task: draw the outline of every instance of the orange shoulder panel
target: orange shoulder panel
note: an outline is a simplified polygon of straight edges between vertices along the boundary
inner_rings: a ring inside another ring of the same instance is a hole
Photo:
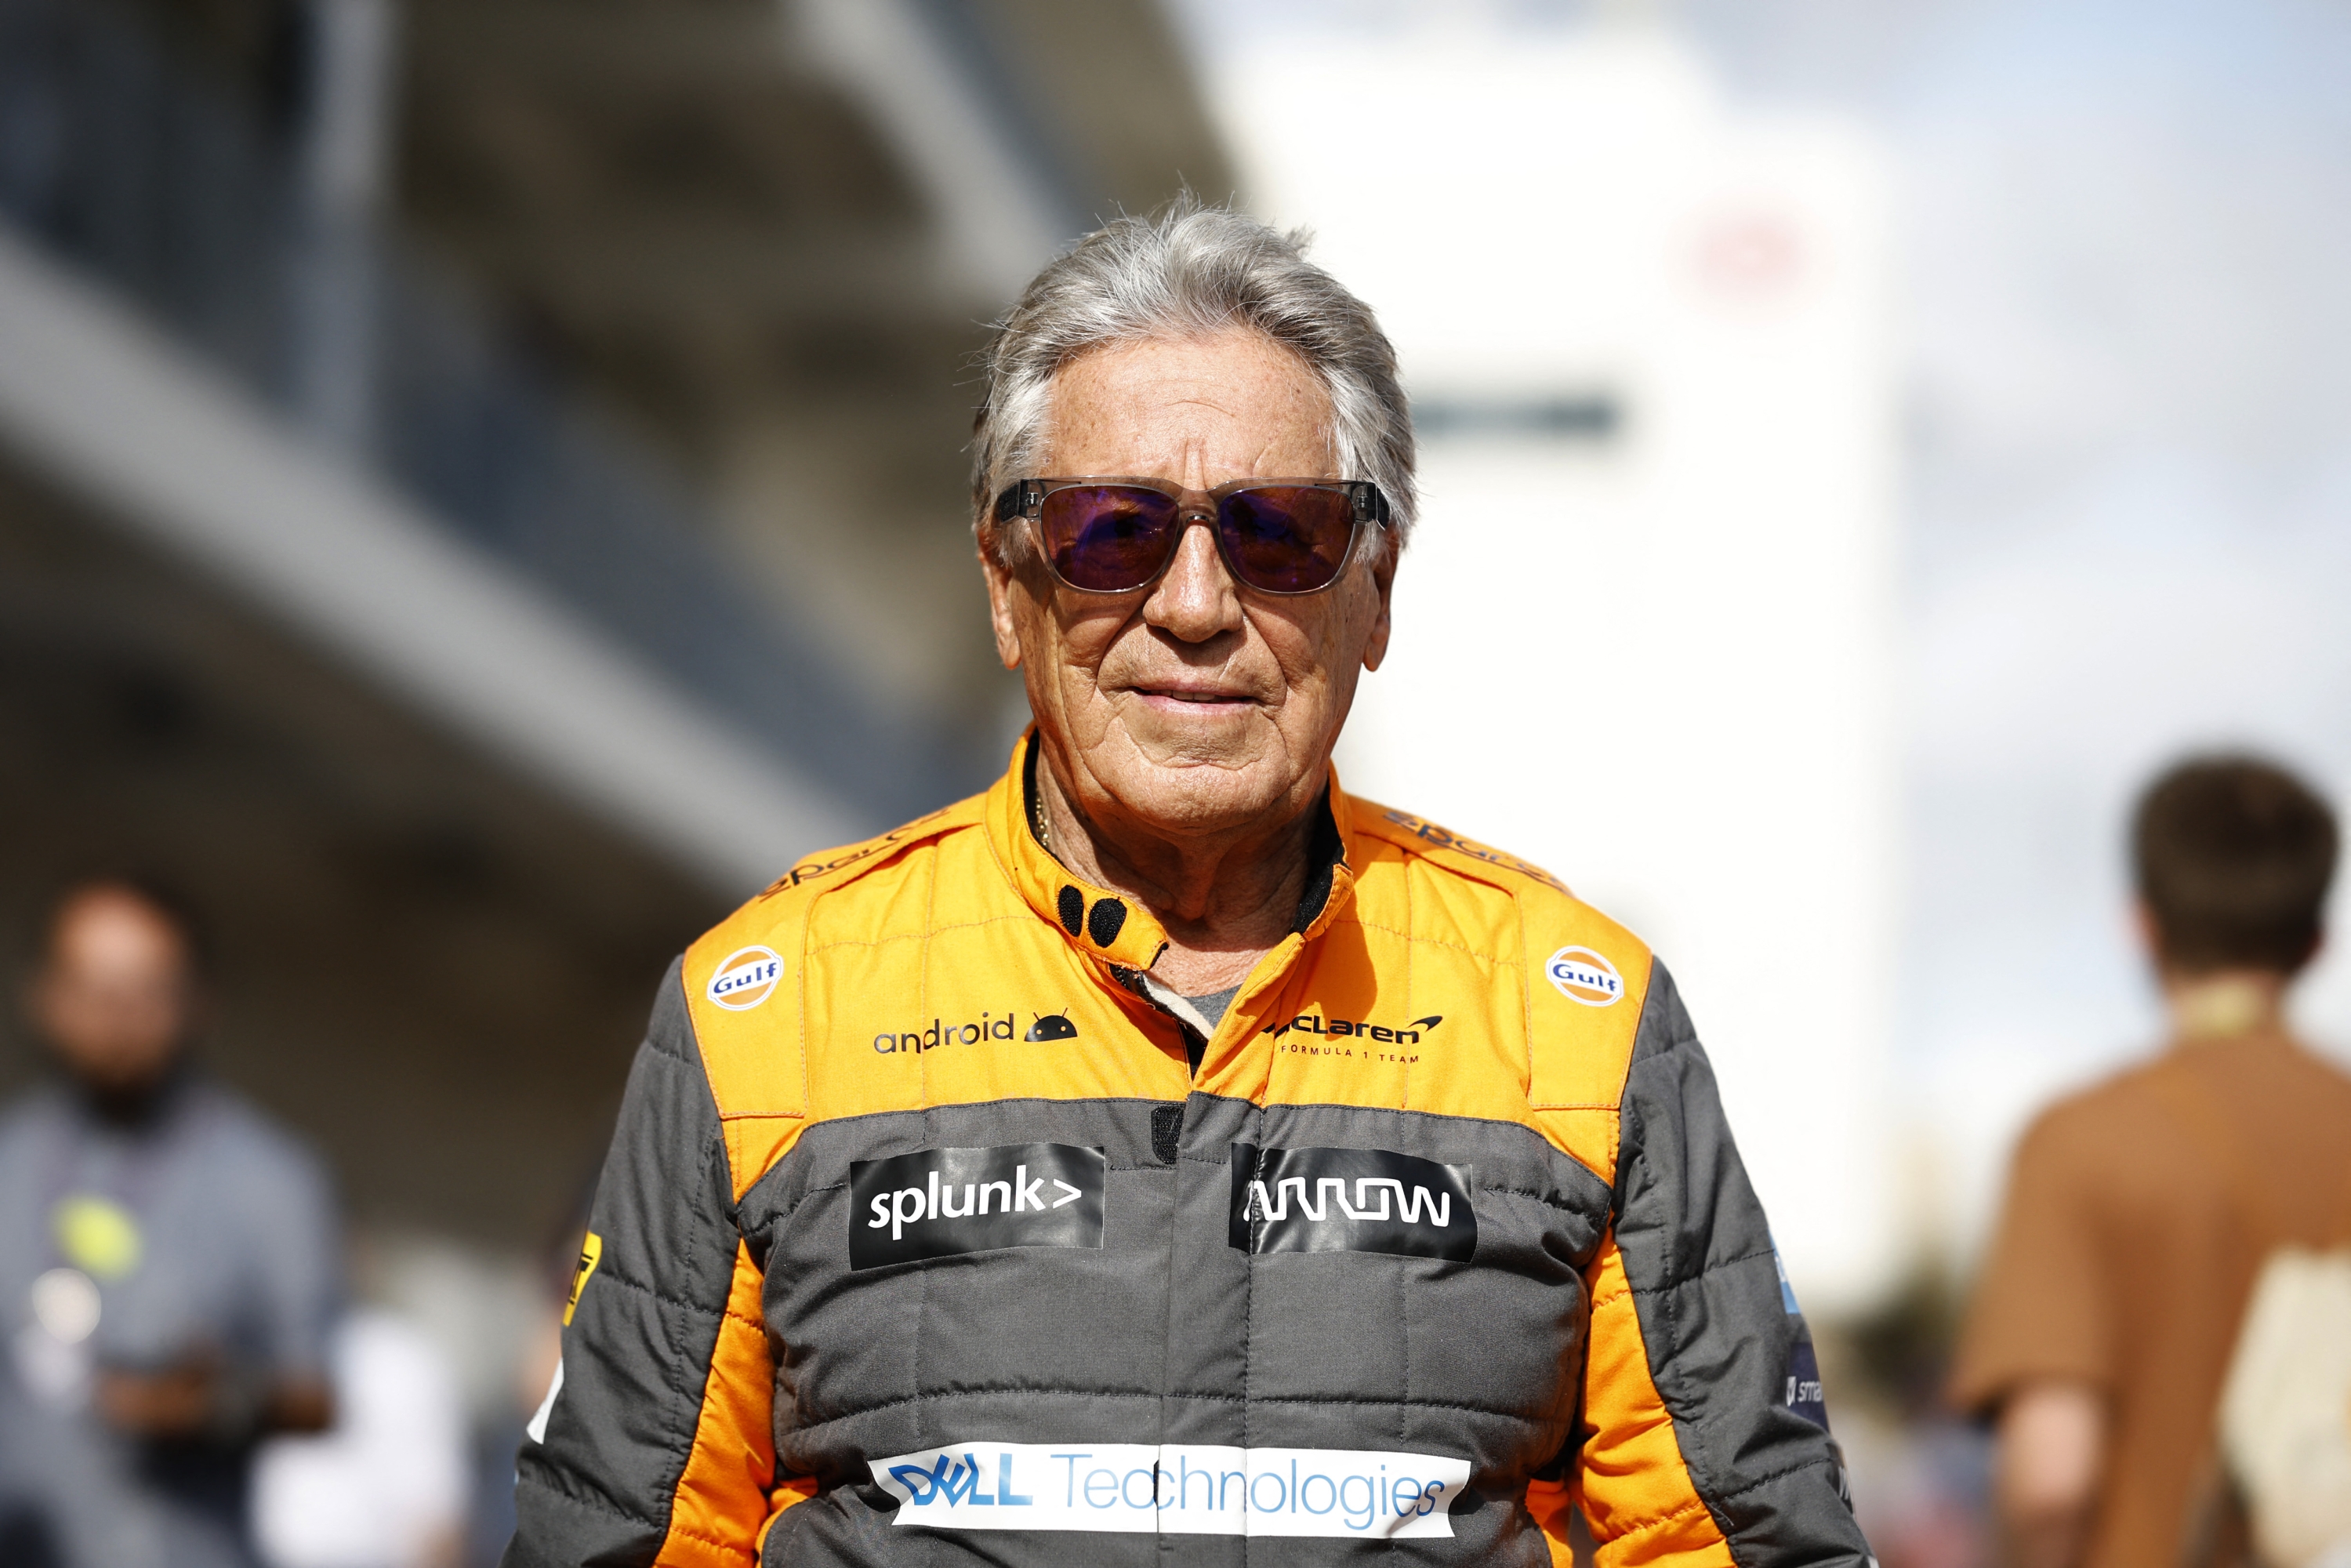
[[[806,930],[810,908],[823,894],[862,878],[885,873],[907,851],[979,821],[984,797],[974,797],[864,842],[809,857],[688,947],[681,977],[695,1036],[720,1117],[737,1200],[790,1147],[804,1123],[809,1103],[802,1021],[806,966]]]
[[[1528,980],[1529,1099],[1537,1124],[1553,1145],[1580,1161],[1613,1186],[1615,1177],[1622,1097],[1650,979],[1652,956],[1645,944],[1613,920],[1570,894],[1531,884],[1520,895]]]
[[[1635,936],[1577,898],[1554,875],[1508,852],[1461,836],[1413,815],[1360,800],[1348,802],[1353,831],[1400,850],[1404,854],[1508,894],[1515,907],[1516,929],[1476,939],[1499,945],[1490,956],[1523,967],[1517,1005],[1523,1008],[1524,1086],[1533,1125],[1554,1145],[1613,1184],[1617,1154],[1621,1097],[1649,979],[1650,953]]]
[[[1384,840],[1416,854],[1432,859],[1463,873],[1512,892],[1530,881],[1565,894],[1567,885],[1548,872],[1510,853],[1461,836],[1412,814],[1358,798],[1347,800],[1349,831]]]

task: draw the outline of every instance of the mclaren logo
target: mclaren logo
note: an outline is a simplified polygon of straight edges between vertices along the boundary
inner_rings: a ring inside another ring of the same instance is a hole
[[[1404,1024],[1391,1026],[1308,1013],[1274,1024],[1263,1031],[1276,1040],[1291,1033],[1310,1034],[1332,1038],[1349,1037],[1365,1039],[1381,1043],[1417,1044],[1424,1031],[1432,1031],[1444,1021],[1442,1015],[1428,1015]]]

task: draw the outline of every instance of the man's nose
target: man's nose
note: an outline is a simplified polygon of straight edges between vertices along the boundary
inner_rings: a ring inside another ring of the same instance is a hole
[[[1216,545],[1213,515],[1188,510],[1183,518],[1185,528],[1174,559],[1155,586],[1144,606],[1145,621],[1186,642],[1200,643],[1239,626],[1240,610],[1237,590]]]

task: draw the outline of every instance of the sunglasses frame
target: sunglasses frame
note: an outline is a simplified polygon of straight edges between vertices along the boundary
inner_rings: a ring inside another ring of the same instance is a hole
[[[1343,493],[1352,504],[1352,526],[1340,569],[1328,582],[1309,590],[1265,589],[1245,580],[1228,552],[1221,530],[1216,527],[1218,507],[1184,508],[1178,517],[1206,516],[1221,560],[1236,585],[1251,592],[1283,597],[1302,597],[1327,591],[1341,580],[1366,521],[1385,529],[1391,526],[1392,513],[1384,492],[1374,481],[1253,477],[1230,481],[1204,493],[1217,505],[1231,495],[1253,489],[1306,488]],[[1007,486],[995,500],[994,518],[1000,526],[1019,516],[1037,528],[1046,497],[1056,491],[1086,486],[1125,486],[1154,490],[1182,505],[1186,495],[1197,494],[1170,481],[1139,476],[1089,476],[1064,478],[1027,478]],[[1055,580],[1071,591],[1106,596],[1142,591],[1154,586],[1180,552],[1183,535],[1193,525],[1186,519],[1166,558],[1145,581],[1125,589],[1094,589],[1070,582],[1056,568],[1040,537],[1038,554]]]

